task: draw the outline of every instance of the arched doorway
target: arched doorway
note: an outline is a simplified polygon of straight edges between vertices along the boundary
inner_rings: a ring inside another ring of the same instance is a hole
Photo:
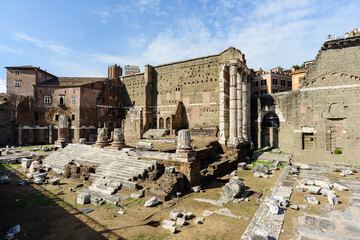
[[[170,117],[166,118],[166,128],[169,129],[171,128],[170,124],[171,126],[170,121]]]
[[[278,142],[279,136],[278,136],[280,124],[278,116],[274,113],[272,112],[268,112],[263,118],[261,125],[261,146],[263,147],[267,146],[274,147],[274,148],[279,147]]]
[[[164,127],[164,120],[165,119],[161,118],[159,120],[159,129],[163,129]]]

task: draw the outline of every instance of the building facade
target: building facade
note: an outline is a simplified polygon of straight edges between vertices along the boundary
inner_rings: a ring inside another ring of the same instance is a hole
[[[266,72],[261,69],[255,72],[255,75],[252,81],[252,96],[256,96],[275,93],[281,92],[288,91],[292,90],[292,79],[290,75],[291,70],[284,71],[281,67],[277,67]]]

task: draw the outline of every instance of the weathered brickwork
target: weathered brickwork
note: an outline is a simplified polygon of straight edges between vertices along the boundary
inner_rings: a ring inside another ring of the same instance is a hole
[[[314,63],[309,70],[300,89],[287,93],[272,94],[252,99],[253,110],[252,115],[253,123],[252,127],[253,139],[256,147],[262,147],[268,145],[278,146],[285,152],[293,153],[296,160],[325,162],[332,161],[344,161],[354,163],[359,163],[360,133],[360,103],[358,99],[360,92],[359,77],[360,73],[360,38],[355,37],[347,39],[349,43],[340,45],[334,40],[330,48],[327,41],[319,52]],[[343,153],[338,155],[334,154],[335,147],[341,149]],[[274,113],[275,119],[267,117]],[[280,126],[276,126],[277,118]],[[336,40],[340,43],[345,40]]]
[[[214,127],[219,125],[219,74],[223,64],[228,63],[230,59],[237,59],[244,60],[244,55],[238,50],[234,48],[230,48],[219,54],[151,67],[150,80],[148,86],[145,79],[147,72],[129,76],[123,76],[122,78],[132,103],[124,107],[131,107],[133,103],[136,108],[144,108],[149,107],[151,114],[144,119],[144,128],[168,128],[173,129],[201,127]],[[184,106],[182,119],[174,121],[174,116],[177,111],[179,101]],[[146,99],[146,86],[151,87],[150,98]],[[179,120],[183,124],[179,127]]]

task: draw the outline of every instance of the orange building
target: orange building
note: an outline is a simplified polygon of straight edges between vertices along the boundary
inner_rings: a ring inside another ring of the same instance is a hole
[[[268,72],[266,72],[261,69],[255,72],[255,75],[252,81],[252,95],[256,96],[261,95],[281,92],[288,91],[292,90],[292,79],[290,75],[291,71],[292,70],[286,70],[284,71],[281,67],[277,67],[272,69]]]

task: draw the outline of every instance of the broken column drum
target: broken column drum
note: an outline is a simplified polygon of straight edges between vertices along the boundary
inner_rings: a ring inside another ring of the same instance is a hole
[[[58,133],[58,138],[56,142],[56,145],[61,145],[61,146],[66,143],[69,142],[69,133],[68,120],[68,116],[66,115],[59,115]]]
[[[196,152],[192,149],[191,143],[191,139],[190,130],[180,130],[178,133],[178,142],[177,146],[176,155],[178,161],[186,162],[190,162],[195,160],[196,156]]]
[[[191,150],[192,148],[191,144],[191,140],[190,131],[188,130],[180,130],[178,134],[178,138],[177,149],[187,150]]]
[[[126,146],[123,132],[121,128],[114,128],[113,135],[113,142],[111,144],[110,149],[115,149],[120,150]]]
[[[98,134],[96,143],[93,145],[91,146],[95,147],[102,148],[109,145],[108,140],[107,131],[105,125],[104,127],[99,130],[98,129]]]

